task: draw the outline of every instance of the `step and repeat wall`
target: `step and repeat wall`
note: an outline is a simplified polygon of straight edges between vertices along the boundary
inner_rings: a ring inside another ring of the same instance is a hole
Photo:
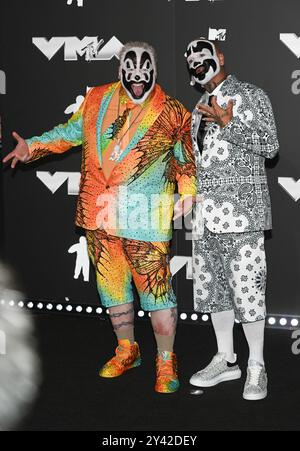
[[[268,265],[269,269],[268,300],[270,313],[300,315],[299,283],[300,277],[299,203],[300,195],[300,129],[299,122],[300,66],[300,4],[298,0],[55,0],[1,0],[0,98],[1,104],[3,153],[10,151],[15,145],[10,133],[14,130],[26,138],[39,134],[68,119],[78,109],[88,88],[117,80],[118,73],[118,54],[124,43],[133,40],[149,41],[158,51],[159,82],[170,95],[175,96],[191,110],[200,96],[190,85],[184,57],[186,43],[197,37],[204,36],[219,41],[225,53],[227,70],[242,80],[257,84],[268,92],[272,101],[277,122],[281,147],[280,157],[268,164],[269,182],[273,201],[274,231],[267,234]],[[80,177],[81,149],[77,148],[63,155],[41,160],[12,172],[8,169],[2,170],[1,191],[1,243],[3,256],[16,270],[23,289],[29,298],[61,302],[68,300],[96,306],[99,302],[95,286],[94,272],[87,256],[84,232],[74,227],[74,216]],[[191,242],[187,240],[185,231],[175,231],[173,243],[172,268],[181,311],[193,310],[191,271]]]

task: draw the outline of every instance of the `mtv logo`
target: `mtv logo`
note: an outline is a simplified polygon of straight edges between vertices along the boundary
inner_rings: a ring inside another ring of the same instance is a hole
[[[0,70],[0,94],[6,94],[6,75],[4,71]]]
[[[48,40],[46,37],[36,37],[32,38],[33,44],[46,56],[49,61],[57,54],[60,49],[64,48],[64,57],[65,61],[77,61],[79,57],[85,56],[86,61],[106,61],[110,60],[114,57],[119,58],[119,54],[123,47],[123,44],[114,36],[104,45],[104,40],[97,37],[85,37],[81,39],[74,37],[53,37]]]
[[[300,199],[300,179],[296,182],[294,178],[283,177],[279,177],[278,180],[279,185],[289,194],[292,199],[296,202]]]
[[[281,33],[280,35],[280,39],[292,53],[298,58],[300,58],[300,38],[294,33]]]
[[[216,29],[210,28],[209,31],[208,38],[209,40],[218,41],[225,41],[227,36],[227,30],[225,29]]]

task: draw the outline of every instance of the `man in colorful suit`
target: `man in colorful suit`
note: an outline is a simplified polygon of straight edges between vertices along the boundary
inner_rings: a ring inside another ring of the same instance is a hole
[[[188,213],[191,209],[193,197],[196,193],[195,166],[190,135],[191,117],[179,101],[166,95],[156,82],[157,76],[156,54],[153,48],[145,43],[135,42],[125,45],[120,55],[119,82],[91,89],[80,108],[66,124],[57,126],[51,131],[25,141],[14,132],[18,145],[3,161],[10,161],[13,169],[19,161],[31,162],[47,155],[66,152],[71,148],[82,144],[83,150],[80,190],[76,218],[76,225],[86,230],[89,254],[96,268],[98,290],[103,306],[109,309],[110,317],[119,343],[114,357],[104,365],[99,376],[110,378],[119,376],[129,369],[139,366],[141,362],[139,347],[134,338],[134,317],[132,279],[138,291],[142,308],[150,312],[158,350],[156,391],[162,393],[176,392],[179,386],[176,357],[173,351],[177,320],[177,309],[170,269],[170,242],[172,235],[172,220]],[[181,197],[174,207],[174,194],[176,186]]]
[[[226,74],[224,55],[216,44],[201,37],[188,45],[186,56],[193,86],[197,84],[203,88],[203,94],[193,113],[192,128],[192,137],[197,164],[199,201],[197,205],[195,224],[195,239],[193,245],[194,289],[195,310],[211,314],[218,345],[218,353],[208,367],[191,377],[191,384],[200,387],[211,387],[225,381],[239,379],[242,375],[234,352],[233,329],[235,319],[241,322],[250,348],[248,375],[243,395],[245,400],[261,400],[267,396],[267,376],[264,361],[264,335],[266,311],[265,301],[266,279],[266,260],[264,242],[264,231],[272,228],[271,206],[264,160],[275,157],[279,147],[272,107],[268,97],[264,91],[251,84],[238,81],[236,77]]]

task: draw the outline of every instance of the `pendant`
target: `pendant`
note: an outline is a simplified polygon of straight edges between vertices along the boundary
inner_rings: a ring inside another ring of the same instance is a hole
[[[121,155],[123,151],[120,145],[121,144],[116,144],[114,148],[114,150],[110,157],[110,161],[117,161]]]

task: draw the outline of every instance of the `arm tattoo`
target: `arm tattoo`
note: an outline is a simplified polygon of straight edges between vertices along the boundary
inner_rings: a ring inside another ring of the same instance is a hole
[[[110,317],[113,318],[121,318],[119,317],[124,316],[130,314],[134,312],[134,308],[132,306],[132,308],[126,311],[118,313],[114,313],[110,314]]]
[[[132,327],[134,326],[134,322],[132,321],[128,321],[130,322],[123,322],[118,324],[114,324],[113,327],[115,331],[116,331],[124,327]]]

